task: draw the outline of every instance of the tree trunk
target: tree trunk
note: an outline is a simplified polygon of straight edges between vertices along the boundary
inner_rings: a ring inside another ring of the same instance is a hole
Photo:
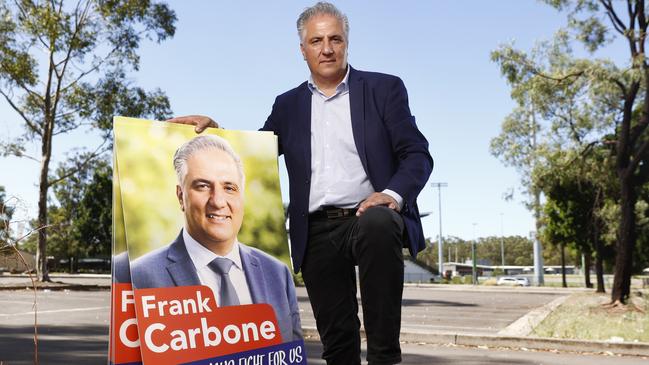
[[[47,265],[47,254],[46,250],[47,244],[47,228],[42,228],[47,225],[47,192],[48,188],[47,183],[47,179],[49,159],[44,157],[41,166],[39,185],[38,217],[38,234],[37,259],[37,277],[40,282],[50,281]]]
[[[594,211],[591,214],[591,220],[593,227],[592,234],[593,232],[593,241],[595,249],[596,260],[595,265],[597,287],[596,292],[601,293],[605,293],[605,286],[603,268],[603,247],[600,235],[601,222],[599,218]],[[595,202],[595,209],[600,210],[601,208],[601,190],[598,189]]]
[[[562,287],[567,288],[566,274],[565,265],[565,244],[562,242],[560,245],[560,251],[561,255],[560,256],[561,260],[562,280]]]
[[[47,223],[48,225],[47,216],[48,207],[47,200],[47,195],[49,187],[48,179],[49,167],[52,152],[53,122],[52,117],[46,113],[42,140],[42,156],[39,183],[38,220],[38,228],[37,265],[37,279],[42,282],[51,281],[49,275],[47,265]],[[48,99],[46,97],[46,108],[47,110]]]
[[[50,281],[47,265],[47,228],[42,228],[48,225],[47,216],[47,211],[48,207],[47,203],[48,183],[47,178],[48,174],[50,157],[51,153],[50,153],[43,156],[40,175],[39,184],[38,218],[38,235],[37,258],[37,277],[40,282]]]
[[[584,272],[585,284],[586,288],[593,288],[593,285],[590,278],[590,272],[592,264],[592,252],[589,250],[585,250],[583,254],[584,256],[584,263],[583,268]]]
[[[611,303],[619,302],[624,304],[630,293],[632,259],[635,243],[635,208],[636,198],[634,182],[631,174],[622,173],[620,178],[621,186],[621,217],[616,246],[617,251],[616,255],[614,277],[614,282],[612,292]]]
[[[605,293],[605,287],[603,269],[603,263],[602,252],[601,247],[598,247],[598,251],[596,255],[596,261],[595,265],[596,277],[597,287],[596,292],[601,293]],[[601,243],[598,242],[598,246],[601,246]]]

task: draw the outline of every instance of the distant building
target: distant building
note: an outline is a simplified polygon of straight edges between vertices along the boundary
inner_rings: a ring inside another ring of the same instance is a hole
[[[15,250],[11,249],[0,252],[0,272],[5,272],[3,271],[19,273],[34,270],[35,266],[35,255],[22,250],[18,250],[24,259],[25,264],[18,255]],[[27,267],[25,265],[26,262]]]
[[[433,273],[426,268],[419,265],[415,262],[410,260],[404,260],[404,282],[409,283],[430,283],[434,281],[434,277]]]
[[[451,277],[460,276],[472,275],[473,266],[471,262],[465,263],[447,262],[443,264],[443,269],[448,277],[449,272]],[[491,276],[494,270],[492,266],[476,264],[477,276]]]

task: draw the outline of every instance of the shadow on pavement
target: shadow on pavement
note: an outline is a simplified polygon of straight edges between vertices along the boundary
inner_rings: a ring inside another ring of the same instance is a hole
[[[108,328],[104,325],[70,326],[53,326],[41,325],[39,329],[39,364],[99,364],[106,363],[108,344]],[[34,364],[33,328],[22,326],[18,327],[0,325],[0,360],[10,365]]]
[[[446,354],[442,356],[431,354],[425,354],[419,353],[427,351],[435,353],[436,346],[419,346],[413,345],[408,347],[402,346],[402,365],[498,365],[506,365],[510,364],[523,365],[528,365],[539,364],[535,361],[523,360],[519,358],[505,359],[501,357],[489,357],[480,352],[476,352],[475,356],[457,355],[448,356],[448,351],[444,351]],[[326,362],[320,358],[322,351],[322,346],[319,342],[313,341],[306,341],[305,343],[309,365],[317,365],[326,364]],[[367,355],[364,348],[361,357],[364,361]],[[366,362],[361,363],[366,365]]]
[[[476,307],[477,304],[452,301],[435,300],[413,299],[402,299],[402,306],[427,306],[450,307]]]

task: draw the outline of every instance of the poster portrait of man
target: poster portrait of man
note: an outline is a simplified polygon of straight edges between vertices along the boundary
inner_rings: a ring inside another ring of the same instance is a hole
[[[159,123],[125,120],[116,122],[116,157],[132,284],[134,289],[203,285],[212,289],[219,307],[224,306],[266,303],[273,306],[284,342],[301,339],[300,320],[292,274],[286,264],[277,258],[289,258],[277,168],[275,137],[267,133],[226,131],[220,130],[213,133],[196,136],[191,128],[171,126]],[[176,142],[170,145],[168,137]]]

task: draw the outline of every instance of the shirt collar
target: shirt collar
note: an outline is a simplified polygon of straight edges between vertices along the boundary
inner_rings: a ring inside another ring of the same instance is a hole
[[[319,89],[313,80],[312,74],[307,81],[307,85],[309,89],[312,93],[316,92],[328,99],[332,98],[339,94],[349,91],[348,80],[351,68],[348,63],[347,70],[345,76],[337,86],[336,91],[332,96],[326,97],[323,92]]]
[[[236,239],[231,250],[226,256],[218,255],[208,249],[188,234],[187,229],[183,229],[183,239],[188,253],[197,270],[206,266],[217,257],[222,257],[232,260],[239,270],[243,270],[239,247],[239,243]]]

